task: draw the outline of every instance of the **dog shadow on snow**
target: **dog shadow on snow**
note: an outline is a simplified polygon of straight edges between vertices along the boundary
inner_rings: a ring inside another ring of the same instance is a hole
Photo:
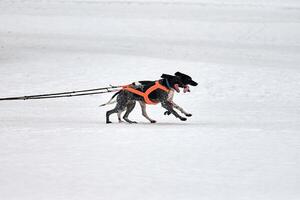
[[[116,125],[116,126],[120,125],[131,126],[133,127],[138,126],[148,126],[146,127],[150,126],[152,127],[167,126],[195,126],[199,125],[198,123],[194,123],[190,122],[192,123],[187,122],[183,123],[179,122],[160,122],[154,123],[144,122],[132,123],[132,124],[124,122],[120,123],[116,122],[117,123],[113,123],[109,125],[106,126]]]

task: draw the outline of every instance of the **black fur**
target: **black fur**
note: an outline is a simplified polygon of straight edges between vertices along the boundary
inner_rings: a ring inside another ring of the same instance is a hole
[[[196,86],[199,84],[197,82],[193,81],[191,77],[187,75],[180,72],[176,72],[175,75],[175,76],[180,78],[181,82],[185,85],[189,85]]]

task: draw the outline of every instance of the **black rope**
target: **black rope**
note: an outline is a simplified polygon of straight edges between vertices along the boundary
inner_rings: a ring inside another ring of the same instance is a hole
[[[109,91],[95,92],[86,93],[78,94],[74,94],[62,95],[48,96],[34,97],[29,99],[43,99],[58,98],[69,97],[82,96],[91,95],[100,94],[107,93],[116,92],[120,90],[107,90]]]
[[[90,95],[107,93],[119,91],[120,90],[110,90],[113,89],[120,88],[123,86],[109,86],[111,87],[99,88],[84,90],[80,90],[67,92],[53,93],[44,94],[25,96],[16,97],[0,98],[0,101],[15,100],[19,100],[38,99],[55,98],[70,97],[77,96],[81,96]],[[92,92],[94,91],[100,91],[98,92]],[[102,90],[104,91],[101,91]]]

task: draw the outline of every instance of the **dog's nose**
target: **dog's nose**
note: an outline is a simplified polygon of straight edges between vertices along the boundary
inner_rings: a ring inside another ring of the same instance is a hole
[[[193,81],[192,82],[191,80],[190,85],[195,86],[199,85],[198,84],[197,82]]]
[[[189,92],[190,92],[190,89],[188,85],[185,85],[184,89],[184,93]]]

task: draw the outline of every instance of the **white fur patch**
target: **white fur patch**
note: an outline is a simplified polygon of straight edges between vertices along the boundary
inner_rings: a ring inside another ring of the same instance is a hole
[[[142,88],[144,86],[139,82],[135,82],[133,83],[136,88]]]

